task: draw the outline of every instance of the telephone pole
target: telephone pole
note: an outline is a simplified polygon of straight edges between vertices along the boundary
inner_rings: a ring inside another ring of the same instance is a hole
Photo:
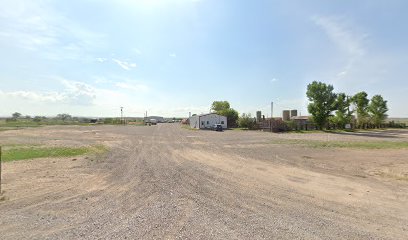
[[[120,120],[121,124],[124,124],[123,117],[123,107],[120,107],[121,112],[121,116]]]
[[[271,120],[273,117],[273,102],[271,102]]]

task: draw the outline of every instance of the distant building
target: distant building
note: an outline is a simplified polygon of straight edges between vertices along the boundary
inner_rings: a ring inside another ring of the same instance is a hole
[[[221,124],[224,130],[225,129],[227,128],[227,117],[223,116],[214,113],[210,113],[208,114],[194,115],[189,118],[190,126],[190,127],[198,129],[203,129],[210,128],[214,125],[217,124]]]
[[[146,124],[151,122],[151,119],[155,119],[157,123],[161,123],[165,122],[164,118],[160,116],[149,116],[144,118],[144,123]]]
[[[291,119],[294,123],[295,130],[314,130],[315,128],[315,126],[311,120],[310,122],[310,117],[308,116],[293,116],[295,117],[291,117]]]

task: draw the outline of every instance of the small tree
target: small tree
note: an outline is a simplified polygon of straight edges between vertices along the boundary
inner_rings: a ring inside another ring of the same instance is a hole
[[[357,117],[357,123],[359,128],[363,128],[366,126],[367,126],[369,119],[368,108],[369,100],[367,97],[367,93],[363,91],[356,94],[352,97],[352,100],[356,107]]]
[[[17,112],[16,112],[12,114],[12,118],[15,119],[19,118],[23,115],[21,113]]]
[[[40,116],[35,116],[33,119],[34,122],[40,122],[42,119],[42,117]]]
[[[381,95],[376,95],[372,97],[370,104],[369,104],[367,109],[371,116],[370,116],[373,122],[376,127],[380,127],[381,123],[386,119],[387,115],[388,108],[387,105],[387,101],[385,101]]]
[[[62,114],[58,114],[57,117],[56,115],[57,119],[60,119],[64,121],[65,123],[65,121],[70,119],[73,117],[71,115],[64,113]]]
[[[238,126],[242,128],[253,129],[255,125],[255,120],[252,118],[250,113],[246,114],[244,112],[238,120]]]
[[[333,85],[327,85],[324,83],[315,81],[307,86],[307,90],[306,94],[310,102],[308,106],[308,111],[312,114],[314,121],[319,129],[321,129],[328,123],[328,119],[332,111],[336,109],[335,102],[336,104],[336,95],[333,91]]]

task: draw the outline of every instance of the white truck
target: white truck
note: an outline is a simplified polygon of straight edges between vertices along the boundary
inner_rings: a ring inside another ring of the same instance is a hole
[[[157,120],[155,119],[150,119],[149,121],[151,125],[157,125]]]

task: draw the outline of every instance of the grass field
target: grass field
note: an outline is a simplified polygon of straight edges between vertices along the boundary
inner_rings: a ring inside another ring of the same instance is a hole
[[[408,149],[408,142],[402,142],[380,141],[355,141],[351,142],[341,141],[328,141],[306,140],[292,140],[286,139],[288,140],[281,140],[272,142],[272,144],[286,144],[301,145],[314,148],[344,148],[367,149]]]
[[[408,118],[389,118],[388,117],[387,122],[389,121],[393,121],[397,123],[403,123],[408,124]]]
[[[15,145],[11,146],[6,146],[2,147],[2,161],[12,161],[19,160],[40,158],[57,157],[70,157],[88,154],[97,153],[102,153],[106,151],[106,147],[100,145],[96,146],[78,147],[54,147],[32,146],[28,146]]]

